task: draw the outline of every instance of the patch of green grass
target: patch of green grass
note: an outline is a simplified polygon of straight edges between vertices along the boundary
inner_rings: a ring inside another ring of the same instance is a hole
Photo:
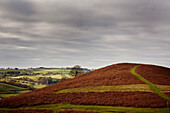
[[[0,94],[0,97],[3,97],[4,98],[13,96],[20,95],[16,93],[12,93],[10,94]]]
[[[10,92],[8,93],[6,92],[2,94],[0,94],[0,97],[6,98],[7,97],[13,96],[17,96],[17,95],[31,91],[32,90],[21,90],[23,91]]]
[[[0,93],[11,93],[11,91],[2,87],[0,87]]]
[[[90,86],[86,87],[74,88],[66,89],[55,92],[57,93],[66,93],[81,92],[98,92],[113,91],[139,91],[152,92],[152,91],[148,85],[144,84],[134,84],[130,85],[126,85],[110,86]],[[170,86],[159,85],[160,88],[161,86],[161,90],[165,91],[166,93],[166,91],[170,91]]]
[[[170,98],[160,91],[160,89],[154,84],[150,82],[144,78],[140,75],[135,72],[134,70],[138,67],[140,67],[140,65],[136,65],[138,66],[135,66],[129,71],[139,79],[146,83],[147,85],[148,83],[148,85],[152,90],[152,91],[161,97],[162,97],[167,100],[170,101]]]
[[[48,85],[44,85],[40,84],[41,85],[37,84],[33,86],[35,87],[33,88],[42,88],[47,86]]]
[[[69,109],[81,111],[91,111],[105,113],[117,112],[117,113],[121,112],[136,113],[169,113],[170,109],[170,108],[142,108],[126,107],[121,107],[109,106],[105,106],[89,105],[80,105],[64,104],[61,103],[57,104],[50,104],[35,106],[23,108],[20,109],[50,109],[56,111],[60,111],[65,109]]]
[[[25,93],[30,91],[32,90],[23,90],[21,91],[17,91],[18,95],[19,94]]]
[[[19,94],[24,93],[29,91],[31,90],[28,90],[25,88],[14,86],[9,84],[1,83],[0,84],[0,97],[6,98],[7,97],[19,95]]]
[[[11,110],[9,108],[0,108],[0,113],[7,113]]]
[[[50,77],[58,79],[61,79],[62,77],[62,75],[45,75],[39,74],[41,75],[26,75],[22,76],[12,77],[10,77],[15,79],[16,78],[21,78],[26,77],[30,79],[36,80],[40,77]]]
[[[2,83],[0,83],[0,87],[4,87],[4,88],[12,91],[13,90],[19,90],[26,89],[21,87],[20,87],[8,84]]]
[[[162,92],[170,92],[170,85],[156,85],[160,90]]]
[[[62,68],[64,69],[60,68],[53,68],[55,69],[51,68],[53,69],[36,69],[32,72],[35,73],[40,73],[45,74],[49,72],[57,73],[58,71],[58,73],[67,74],[70,72],[70,69],[66,69]]]

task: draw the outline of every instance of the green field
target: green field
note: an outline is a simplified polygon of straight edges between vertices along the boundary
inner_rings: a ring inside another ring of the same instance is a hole
[[[46,75],[44,76],[40,74],[41,75],[32,75],[34,76],[30,75],[32,76],[28,75],[20,76],[14,77],[10,77],[13,79],[26,77],[30,79],[32,79],[36,80],[40,77],[50,77],[58,79],[60,79],[64,76],[60,75]]]
[[[0,93],[10,93],[11,91],[2,87],[0,87]]]
[[[74,88],[66,89],[55,92],[57,93],[66,93],[81,92],[98,92],[113,91],[139,91],[152,92],[151,88],[146,84],[134,84],[132,85],[126,85],[110,86],[90,86],[86,87]],[[170,86],[164,85],[157,85],[157,87],[159,87],[161,91],[168,92],[170,92]]]
[[[114,113],[112,112],[119,113],[123,113],[121,112],[126,113],[169,113],[170,109],[170,108],[142,108],[126,107],[120,107],[108,106],[104,106],[88,105],[80,105],[64,104],[47,104],[47,105],[31,106],[33,107],[18,108],[21,109],[27,109],[31,110],[30,109],[34,110],[34,109],[38,110],[39,108],[39,110],[44,109],[52,110],[53,112],[54,113],[59,112],[57,111],[69,110],[86,111],[90,111],[104,113]],[[5,111],[6,113],[11,110],[15,110],[17,109],[1,108],[0,107],[0,112],[4,113]]]
[[[9,90],[13,91],[14,90],[22,90],[26,88],[23,88],[16,86],[8,84],[2,83],[0,83],[0,87],[2,87]]]
[[[32,90],[23,90],[21,91],[17,91],[14,93],[12,93],[0,94],[0,97],[6,98],[7,97],[13,96],[17,96],[17,95],[31,91]]]
[[[2,83],[0,83],[0,97],[4,97],[2,98],[13,96],[20,95],[18,94],[24,93],[29,91],[31,91],[25,88],[20,87],[8,84]]]
[[[31,73],[29,73],[34,75],[25,75],[14,77],[10,77],[13,78],[18,78],[27,77],[31,79],[36,79],[40,77],[50,77],[60,79],[64,76],[63,75],[71,77],[68,75],[68,74],[70,70],[71,69],[61,69],[55,68],[57,69],[32,69]],[[49,73],[59,73],[54,75],[52,74],[48,74]],[[43,74],[47,74],[47,75],[43,75]],[[37,74],[39,75],[36,75]]]
[[[67,74],[70,72],[70,69],[60,68],[50,68],[52,69],[48,68],[50,69],[36,69],[32,72],[35,73],[40,73],[44,74],[50,72],[56,73]]]

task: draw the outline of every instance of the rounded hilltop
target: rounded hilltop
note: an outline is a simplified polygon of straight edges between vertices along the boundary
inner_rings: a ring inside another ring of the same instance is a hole
[[[119,106],[126,107],[149,108],[156,108],[154,107],[161,108],[159,107],[166,108],[167,106],[167,102],[169,102],[170,92],[170,70],[169,68],[153,65],[142,64],[130,63],[118,63],[120,64],[115,64],[98,69],[84,74],[79,75],[75,77],[58,83],[54,85],[49,86],[29,92],[13,97],[11,97],[0,100],[0,108],[18,108],[22,107],[39,105],[65,103],[73,105],[86,105],[109,106]]]

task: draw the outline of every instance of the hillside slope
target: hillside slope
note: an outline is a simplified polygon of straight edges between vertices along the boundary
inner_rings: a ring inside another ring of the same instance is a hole
[[[166,85],[167,89],[165,90],[164,94],[170,97],[169,89],[170,81],[170,69],[158,66],[150,65],[139,64],[125,63],[121,63],[119,64],[111,65],[94,71],[77,76],[76,77],[44,88],[35,90],[31,92],[26,93],[13,97],[11,97],[0,100],[0,107],[3,108],[3,107],[14,108],[30,106],[46,104],[65,103],[80,105],[97,105],[114,106],[137,107],[167,107],[167,101],[163,98],[152,92],[152,90],[148,91],[142,90],[136,91],[133,87],[129,91],[121,89],[120,91],[108,90],[104,90],[95,92],[90,90],[86,92],[68,92],[56,93],[59,91],[67,89],[97,87],[99,88],[105,86],[116,86],[118,87],[124,85],[128,86],[129,85],[134,86],[133,84],[140,85],[146,85],[146,83],[142,81],[132,74],[130,71],[133,67],[137,65],[142,65],[134,71],[138,73],[149,81],[157,85],[162,85],[162,86]]]

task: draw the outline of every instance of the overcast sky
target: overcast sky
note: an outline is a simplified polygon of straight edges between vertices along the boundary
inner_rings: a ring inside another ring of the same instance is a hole
[[[21,68],[45,66],[46,67],[64,67],[77,65],[81,65],[82,67],[97,68],[120,62],[137,62],[162,65],[170,67],[170,0],[0,0],[0,67],[17,67]]]

